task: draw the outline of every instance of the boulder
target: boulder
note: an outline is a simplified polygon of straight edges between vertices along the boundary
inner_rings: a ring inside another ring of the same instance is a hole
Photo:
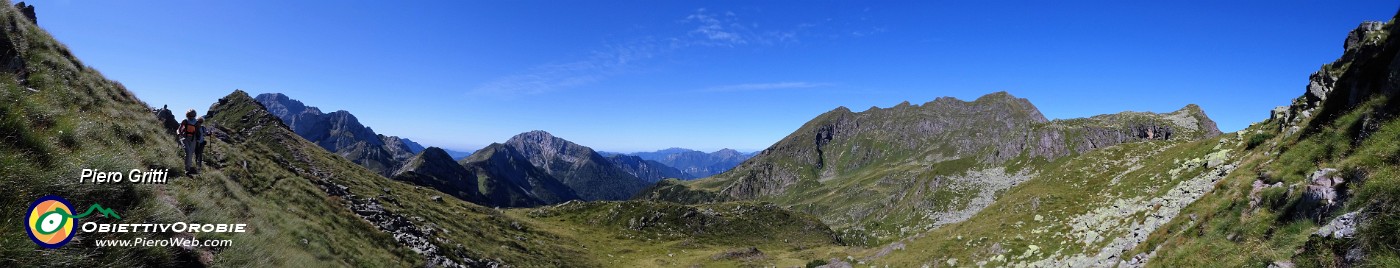
[[[1309,177],[1308,184],[1304,191],[1300,206],[1304,215],[1311,219],[1316,219],[1320,224],[1322,219],[1328,213],[1341,206],[1345,197],[1345,181],[1336,169],[1329,168],[1325,168],[1315,172]]]
[[[1292,112],[1289,106],[1276,106],[1271,112],[1269,121],[1274,122],[1286,122],[1292,117]]]
[[[1307,100],[1307,104],[1306,108],[1310,109],[1318,107],[1323,100],[1324,102],[1333,89],[1337,81],[1336,77],[1332,76],[1330,72],[1324,68],[1324,69],[1316,72],[1309,76],[1309,83],[1306,88],[1306,91],[1304,95]]]
[[[1358,212],[1351,212],[1335,218],[1325,225],[1319,228],[1314,234],[1321,237],[1330,238],[1335,238],[1340,239],[1353,237],[1357,231],[1357,227],[1360,221],[1358,217]]]
[[[1264,200],[1261,199],[1261,193],[1265,190],[1271,188],[1279,188],[1283,187],[1283,182],[1276,182],[1273,184],[1268,184],[1262,179],[1260,179],[1253,182],[1250,196],[1249,211],[1253,211],[1260,207]]]

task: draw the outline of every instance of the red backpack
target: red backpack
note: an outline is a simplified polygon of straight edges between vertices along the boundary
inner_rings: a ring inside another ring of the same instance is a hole
[[[187,137],[191,137],[196,135],[198,131],[198,127],[196,125],[189,123],[189,120],[185,120],[181,122],[180,134]]]

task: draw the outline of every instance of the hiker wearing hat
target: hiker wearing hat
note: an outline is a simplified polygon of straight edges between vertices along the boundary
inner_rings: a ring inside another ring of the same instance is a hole
[[[186,114],[186,118],[181,121],[178,131],[180,142],[184,149],[185,153],[184,160],[186,174],[197,174],[198,170],[195,168],[197,163],[192,163],[195,159],[198,141],[197,139],[200,133],[198,122],[196,119],[196,111],[193,109],[189,109]]]

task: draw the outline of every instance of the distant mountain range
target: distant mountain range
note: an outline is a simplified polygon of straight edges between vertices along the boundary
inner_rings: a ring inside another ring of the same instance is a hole
[[[621,155],[635,156],[645,160],[650,160],[680,170],[688,177],[672,176],[667,178],[690,179],[708,177],[729,170],[756,154],[756,153],[744,153],[731,149],[723,149],[710,153],[689,149],[674,147],[653,152],[640,152],[627,154],[610,152],[602,153],[606,156]]]
[[[609,161],[633,175],[645,181],[652,183],[669,178],[674,178],[686,180],[696,178],[680,170],[656,161],[643,159],[636,156],[615,154],[607,157]]]
[[[636,156],[620,155],[604,156],[585,146],[578,145],[543,131],[533,131],[520,134],[506,141],[469,153],[424,146],[406,138],[376,134],[372,128],[360,124],[353,114],[343,110],[327,113],[280,93],[259,94],[255,99],[302,138],[384,176],[436,189],[470,202],[491,206],[512,207],[529,207],[578,199],[587,200],[624,200],[655,182],[668,178],[691,179],[698,177],[660,162]],[[713,155],[695,151],[677,149],[674,156],[646,154],[664,161],[687,164],[689,169],[703,174],[737,164],[744,155],[732,150],[722,150]]]
[[[645,187],[667,176],[684,175],[678,171],[660,164],[629,156],[616,155],[610,158],[601,156],[587,147],[576,144],[542,131],[531,131],[514,136],[504,143],[494,143],[455,163],[444,150],[432,147],[417,155],[394,174],[393,178],[437,189],[471,202],[491,206],[516,207],[529,207],[575,200],[626,200]]]

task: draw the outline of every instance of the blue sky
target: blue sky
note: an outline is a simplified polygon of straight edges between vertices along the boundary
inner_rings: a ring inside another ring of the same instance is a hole
[[[851,1],[403,1],[231,1],[216,3],[204,1],[29,1],[36,6],[40,25],[68,45],[84,62],[125,85],[150,105],[204,109],[236,88],[256,94],[277,91],[326,110],[348,110],[379,133],[407,137],[427,145],[463,150],[500,142],[520,132],[539,129],[599,150],[628,152],[683,147],[709,151],[727,147],[748,151],[764,149],[817,115],[843,105],[859,112],[871,106],[889,107],[904,101],[920,104],[944,95],[970,100],[987,93],[1005,91],[1032,101],[1049,118],[1071,118],[1126,111],[1169,112],[1196,102],[1229,133],[1266,118],[1269,110],[1302,94],[1308,75],[1340,55],[1345,34],[1364,20],[1389,20],[1398,10],[1394,1],[991,1],[923,1],[871,3]]]

